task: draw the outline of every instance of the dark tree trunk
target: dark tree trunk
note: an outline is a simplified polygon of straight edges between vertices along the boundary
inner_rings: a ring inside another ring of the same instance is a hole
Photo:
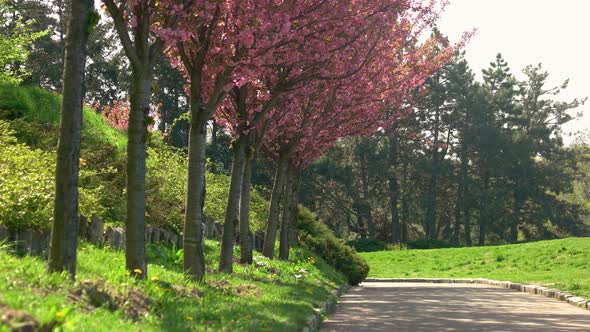
[[[277,164],[273,187],[271,195],[268,220],[263,247],[263,255],[271,259],[274,258],[275,241],[276,241],[279,218],[279,205],[284,187],[289,158],[288,153],[284,152],[281,152]]]
[[[254,161],[252,156],[247,156],[244,167],[244,171],[240,202],[240,224],[239,228],[240,250],[240,263],[245,264],[251,264],[253,259],[250,237],[250,225],[249,221],[251,180],[252,174],[252,164]]]
[[[479,203],[479,228],[480,226],[479,235],[479,246],[485,245],[485,241],[487,229],[487,225],[489,221],[488,218],[488,210],[489,212],[488,205],[489,201],[488,197],[489,185],[490,180],[486,170],[486,172],[484,175],[483,182],[483,190],[481,200]]]
[[[401,234],[400,239],[402,244],[408,243],[408,234],[407,230],[409,221],[409,187],[407,178],[408,178],[407,174],[408,168],[408,162],[403,163],[402,182],[404,187],[403,192],[401,199],[402,199],[401,204]]]
[[[57,150],[55,200],[48,265],[49,271],[54,272],[68,271],[72,279],[75,279],[76,267],[77,236],[79,223],[78,218],[78,182],[82,119],[83,87],[86,57],[86,46],[88,38],[88,19],[90,11],[94,8],[93,0],[72,0],[71,7],[71,16],[68,27],[63,80],[63,93],[61,109],[59,137]]]
[[[245,157],[245,151],[248,146],[247,138],[244,134],[235,142],[233,156],[233,160],[228,200],[226,207],[223,235],[222,239],[220,260],[219,267],[219,271],[228,273],[232,273],[233,252],[233,248],[235,237],[235,229],[234,225],[238,225],[239,221],[239,207],[241,192],[243,184]]]
[[[289,165],[286,177],[285,186],[283,196],[283,208],[281,229],[280,233],[279,252],[279,259],[284,260],[288,260],[289,256],[290,246],[289,237],[291,222],[291,208],[293,191],[294,183],[294,171],[293,166]]]
[[[426,237],[431,239],[436,237],[436,216],[437,194],[437,187],[439,168],[439,155],[438,151],[439,147],[439,133],[440,111],[438,107],[435,112],[434,134],[434,144],[432,154],[432,172],[429,186],[428,199],[426,218]]]
[[[462,211],[464,211],[464,202],[466,191],[468,170],[467,147],[466,142],[464,136],[462,136],[461,143],[461,160],[460,171],[457,189],[457,193],[455,209],[455,223],[453,237],[453,243],[457,245],[459,244],[460,233],[460,229],[462,222]]]
[[[290,200],[291,198],[290,209],[291,217],[290,219],[292,228],[296,228],[299,220],[299,199],[300,177],[300,171],[294,167],[292,175],[293,181],[293,185]]]
[[[514,192],[514,205],[513,218],[511,222],[510,229],[511,233],[510,234],[510,243],[514,243],[513,244],[518,242],[518,226],[520,222],[520,215],[522,204],[522,200],[521,200],[517,191],[518,190],[517,188]]]
[[[465,236],[466,246],[470,247],[472,246],[471,231],[471,216],[469,207],[464,207],[463,213],[464,215],[464,224]]]
[[[362,185],[363,197],[361,201],[363,206],[363,210],[362,212],[367,224],[368,235],[370,239],[375,239],[376,235],[375,227],[372,213],[372,209],[369,200],[369,174],[368,167],[366,159],[363,158],[361,166],[362,178],[361,176]]]
[[[389,159],[390,177],[389,181],[390,193],[391,222],[390,231],[390,241],[393,243],[400,243],[401,239],[400,228],[398,204],[399,190],[398,178],[396,168],[398,160],[397,153],[397,146],[398,144],[397,139],[392,132],[389,137]]]

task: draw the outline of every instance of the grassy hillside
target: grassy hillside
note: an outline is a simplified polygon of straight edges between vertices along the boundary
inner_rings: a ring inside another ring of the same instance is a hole
[[[65,275],[47,274],[45,262],[38,258],[13,256],[0,247],[0,316],[11,314],[26,321],[23,311],[31,315],[41,326],[59,328],[65,331],[287,331],[299,331],[305,326],[307,318],[320,303],[328,298],[337,285],[345,283],[343,275],[336,272],[319,257],[310,251],[298,248],[292,251],[293,258],[290,262],[272,261],[257,255],[253,266],[236,265],[234,275],[210,274],[204,283],[198,284],[187,280],[182,272],[182,264],[175,251],[160,247],[149,247],[148,280],[134,283],[125,273],[123,263],[125,258],[123,252],[83,243],[79,247],[78,268],[78,282],[74,283]],[[207,241],[206,256],[208,266],[216,266],[219,250],[218,243]],[[5,327],[0,320],[0,332]]]
[[[379,277],[406,278],[417,277],[486,278],[544,285],[568,291],[578,295],[590,298],[590,238],[573,238],[569,239],[535,242],[515,245],[427,250],[385,251],[359,254],[368,261],[371,269],[368,277]]]
[[[60,96],[35,87],[0,86],[0,223],[19,228],[49,229],[53,196],[55,158],[54,153],[57,142],[59,119]],[[87,107],[84,110],[84,119],[80,167],[81,214],[96,214],[109,223],[122,223],[125,209],[125,162],[126,134],[112,127],[95,111]],[[186,186],[186,154],[164,144],[161,136],[157,132],[150,135],[147,164],[146,190],[147,198],[147,210],[146,221],[151,224],[179,232],[183,223]],[[205,213],[219,221],[223,220],[230,178],[223,174],[207,173],[208,184]],[[251,220],[253,230],[262,229],[267,218],[268,203],[256,192],[252,191]]]
[[[332,296],[331,291],[343,284],[360,282],[367,274],[368,266],[353,250],[338,239],[308,211],[303,211],[299,225],[300,231],[299,248],[293,248],[289,262],[271,261],[257,254],[253,265],[234,264],[234,275],[216,273],[219,254],[219,242],[206,241],[207,278],[203,283],[192,283],[182,272],[182,250],[153,246],[149,247],[147,281],[130,279],[124,269],[124,252],[82,242],[78,251],[77,283],[72,281],[65,275],[46,274],[46,262],[40,258],[14,256],[11,244],[0,242],[0,332],[27,322],[33,322],[44,331],[289,331],[302,330],[314,308]],[[60,96],[36,88],[0,86],[0,225],[6,225],[13,229],[37,229],[46,231],[50,228],[53,200],[56,138],[58,129]],[[100,115],[87,107],[84,111],[84,120],[80,165],[80,212],[87,215],[96,214],[109,223],[122,224],[125,208],[125,156],[126,134],[109,126]],[[166,145],[156,131],[149,135],[146,184],[147,207],[146,221],[150,224],[181,232],[186,192],[186,154]],[[221,221],[224,213],[230,179],[227,175],[207,173],[207,190],[205,213]],[[250,217],[253,230],[263,229],[267,218],[268,202],[253,190]],[[238,247],[233,257],[240,257]]]

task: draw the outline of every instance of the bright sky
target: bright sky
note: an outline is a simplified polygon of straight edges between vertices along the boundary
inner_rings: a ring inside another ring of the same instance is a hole
[[[551,86],[558,85],[569,77],[570,83],[568,89],[562,92],[560,99],[566,101],[576,98],[582,98],[590,95],[590,0],[562,0],[558,1],[540,0],[450,0],[450,4],[443,15],[439,24],[439,29],[454,41],[459,39],[463,31],[477,28],[477,33],[466,47],[466,56],[474,72],[479,75],[482,68],[487,68],[490,62],[494,60],[497,53],[502,53],[517,78],[522,78],[521,71],[526,65],[541,63],[550,75],[548,79]],[[573,121],[565,127],[566,134],[582,130],[590,130],[590,101],[577,110],[584,112],[584,117]],[[571,142],[574,138],[565,138],[566,142]]]

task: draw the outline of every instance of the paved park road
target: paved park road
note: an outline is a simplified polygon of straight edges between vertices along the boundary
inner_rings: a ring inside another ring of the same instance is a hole
[[[445,331],[520,331],[543,332],[578,331],[590,331],[590,311],[585,310],[553,299],[512,290],[481,285],[463,284],[393,283],[378,282],[380,283],[367,283],[352,289],[342,297],[335,314],[323,324],[321,331],[424,331],[432,332]]]

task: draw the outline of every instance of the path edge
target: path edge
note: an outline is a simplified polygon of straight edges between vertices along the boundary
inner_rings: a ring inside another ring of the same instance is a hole
[[[339,299],[343,294],[351,288],[351,285],[345,284],[332,291],[330,296],[328,300],[322,302],[319,308],[314,308],[314,311],[307,320],[306,326],[302,330],[302,332],[314,332],[319,331],[323,320],[322,316],[324,315],[327,316],[334,312]]]
[[[560,301],[565,302],[583,309],[590,310],[590,300],[580,297],[578,297],[568,292],[532,284],[528,284],[482,278],[469,279],[461,278],[368,278],[363,282],[382,282],[405,283],[432,283],[455,284],[480,284],[511,289],[519,292],[528,293],[555,299]]]

